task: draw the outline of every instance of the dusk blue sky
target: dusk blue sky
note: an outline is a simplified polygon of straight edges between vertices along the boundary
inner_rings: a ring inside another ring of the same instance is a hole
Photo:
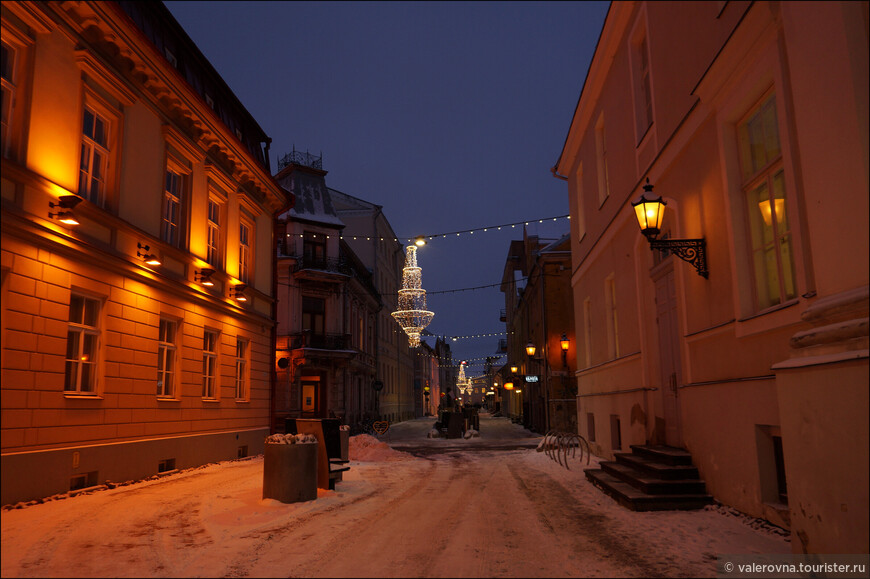
[[[272,140],[271,165],[293,148],[322,156],[328,187],[380,205],[400,239],[568,215],[568,186],[549,172],[559,157],[610,2],[166,2],[167,7]],[[498,287],[449,293],[431,293],[500,283],[511,239],[522,239],[522,227],[434,239],[417,253],[430,309],[436,313],[429,330],[437,335],[464,336],[505,332],[499,317],[505,299]],[[469,376],[482,373],[482,357],[494,354],[500,336],[460,339],[451,343],[455,360],[470,359]],[[529,234],[555,238],[568,233],[570,221],[565,219],[528,225]]]

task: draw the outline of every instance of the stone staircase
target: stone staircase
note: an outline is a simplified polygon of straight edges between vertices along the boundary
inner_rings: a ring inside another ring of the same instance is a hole
[[[683,449],[665,446],[631,445],[632,453],[615,453],[615,461],[600,462],[600,469],[587,469],[584,474],[593,484],[627,508],[636,511],[671,510],[689,510],[702,508],[713,501],[713,497],[706,493],[704,481],[700,480],[697,468],[693,466],[691,455]]]

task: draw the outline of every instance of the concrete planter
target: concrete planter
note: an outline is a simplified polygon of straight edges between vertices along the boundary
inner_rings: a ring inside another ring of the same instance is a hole
[[[264,461],[263,498],[270,498],[285,503],[292,503],[313,500],[317,498],[317,475],[318,443],[309,443],[283,444],[266,443],[264,447]]]

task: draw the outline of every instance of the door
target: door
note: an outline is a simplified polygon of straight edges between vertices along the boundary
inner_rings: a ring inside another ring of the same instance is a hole
[[[676,293],[673,266],[665,266],[660,275],[654,279],[656,294],[656,309],[659,343],[661,376],[660,377],[663,416],[665,424],[665,444],[682,448],[683,443],[680,420],[680,403],[678,386],[681,382],[680,369],[680,357]]]

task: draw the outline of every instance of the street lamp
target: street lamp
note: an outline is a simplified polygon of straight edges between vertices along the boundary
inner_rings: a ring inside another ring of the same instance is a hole
[[[526,346],[526,350],[527,354],[530,358],[533,358],[535,354],[536,350],[536,348],[534,344],[530,341],[529,341]]]
[[[563,333],[560,340],[560,343],[562,355],[563,366],[567,369],[567,352],[571,343],[567,337],[566,333]]]
[[[648,239],[651,249],[666,250],[673,252],[679,258],[693,265],[701,276],[707,279],[709,275],[706,262],[705,239],[670,239],[660,240],[655,238],[660,234],[666,203],[661,196],[653,197],[653,187],[647,178],[646,183],[643,187],[644,192],[637,201],[633,201],[631,204],[635,211],[637,220],[642,233]]]

